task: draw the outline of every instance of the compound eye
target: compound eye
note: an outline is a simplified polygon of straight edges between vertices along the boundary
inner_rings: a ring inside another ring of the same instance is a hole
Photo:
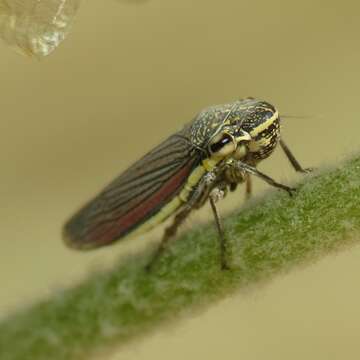
[[[232,143],[233,143],[233,141],[232,137],[228,134],[224,133],[226,134],[223,134],[220,140],[215,142],[214,143],[210,145],[209,149],[212,154],[220,152],[227,144]]]

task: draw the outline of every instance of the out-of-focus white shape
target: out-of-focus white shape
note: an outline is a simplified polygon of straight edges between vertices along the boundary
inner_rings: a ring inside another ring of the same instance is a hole
[[[45,56],[52,52],[64,39],[68,33],[81,0],[0,0],[0,35],[9,45],[14,47],[27,55],[34,55],[38,57]]]

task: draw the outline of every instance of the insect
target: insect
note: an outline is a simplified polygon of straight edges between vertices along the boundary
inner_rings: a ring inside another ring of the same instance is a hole
[[[161,242],[146,268],[151,269],[166,248],[170,239],[175,236],[178,228],[193,210],[202,207],[208,199],[214,215],[220,242],[220,262],[223,269],[228,267],[226,256],[226,237],[216,205],[217,201],[225,196],[228,191],[234,191],[238,184],[246,182],[247,192],[251,192],[250,174],[256,176],[273,186],[286,191],[291,195],[294,189],[278,182],[256,169],[258,163],[270,156],[279,143],[296,172],[308,172],[302,168],[288,147],[280,137],[280,117],[276,108],[267,102],[251,98],[247,98],[226,104],[213,106],[203,110],[179,132],[170,136],[129,168],[106,187],[98,195],[82,208],[64,225],[64,241],[71,247],[79,249],[89,249],[108,245],[126,236],[148,231],[174,214],[173,223],[166,228]]]

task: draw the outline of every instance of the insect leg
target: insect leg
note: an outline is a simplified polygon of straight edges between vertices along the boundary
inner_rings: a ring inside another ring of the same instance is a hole
[[[191,208],[190,208],[186,206],[186,207],[177,214],[174,219],[172,224],[165,229],[163,237],[160,244],[147,265],[146,264],[145,270],[147,271],[151,271],[154,265],[158,260],[163,253],[166,248],[168,243],[176,234],[178,228],[183,222],[191,212]]]
[[[291,197],[292,193],[297,189],[289,187],[283,184],[277,182],[273,179],[267,175],[261,172],[257,169],[254,167],[240,161],[236,161],[228,165],[233,166],[234,166],[238,169],[246,172],[250,174],[254,175],[258,177],[269,184],[270,185],[284,190],[288,192]]]
[[[297,160],[289,148],[286,144],[281,138],[280,140],[280,144],[287,158],[288,159],[295,170],[296,172],[307,173],[311,172],[313,170],[310,168],[306,168],[304,169]]]
[[[252,180],[250,174],[247,174],[245,182],[246,189],[245,192],[245,200],[249,200],[251,198],[252,192]]]
[[[205,194],[211,189],[212,185],[217,179],[216,175],[212,172],[209,172],[203,177],[193,191],[188,200],[183,206],[183,207],[175,216],[173,222],[170,226],[166,228],[162,239],[160,244],[150,261],[145,268],[146,271],[150,271],[163,253],[166,248],[168,243],[176,234],[178,228],[184,221],[193,209],[195,207],[201,202]]]
[[[221,269],[224,270],[229,269],[229,267],[226,260],[226,238],[224,230],[220,216],[218,210],[216,206],[216,202],[219,198],[217,194],[213,191],[209,194],[209,199],[210,203],[213,213],[215,219],[216,225],[218,231],[220,243],[220,253]],[[213,189],[216,190],[220,190],[218,189]]]

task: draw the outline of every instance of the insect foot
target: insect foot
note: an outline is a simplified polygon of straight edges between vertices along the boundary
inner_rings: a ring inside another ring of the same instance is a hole
[[[308,174],[316,170],[316,168],[311,167],[303,169],[302,173]]]
[[[297,189],[295,188],[284,186],[284,190],[286,190],[291,198],[292,197],[294,196],[295,193],[296,195]]]

